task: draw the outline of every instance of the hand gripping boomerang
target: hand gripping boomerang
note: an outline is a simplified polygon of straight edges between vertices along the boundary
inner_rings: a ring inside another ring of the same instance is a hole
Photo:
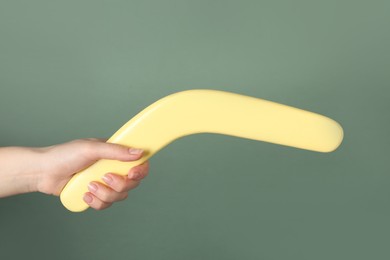
[[[87,186],[92,181],[99,181],[103,175],[109,172],[126,175],[129,169],[146,161],[161,149],[178,138],[197,133],[216,133],[278,144],[320,152],[331,152],[339,146],[343,138],[343,131],[341,126],[333,120],[318,114],[292,107],[261,99],[222,91],[199,89],[201,90],[188,90],[172,94],[157,101],[146,108],[121,127],[107,142],[119,144],[131,147],[141,148],[145,151],[143,157],[137,161],[129,162],[102,159],[85,169],[75,174],[64,188],[60,196],[61,201],[68,210],[78,212],[85,210],[88,206],[83,200],[84,193],[88,191]]]

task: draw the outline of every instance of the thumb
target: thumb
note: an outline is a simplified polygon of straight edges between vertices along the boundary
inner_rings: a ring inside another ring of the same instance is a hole
[[[93,156],[97,159],[108,159],[124,161],[134,161],[139,159],[142,157],[143,151],[142,149],[132,148],[116,144],[101,142],[95,142],[94,148],[92,149],[93,151]]]

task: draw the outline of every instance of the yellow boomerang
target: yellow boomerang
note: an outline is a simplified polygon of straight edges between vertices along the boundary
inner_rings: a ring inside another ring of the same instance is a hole
[[[146,161],[161,149],[178,138],[197,133],[216,133],[262,141],[320,152],[331,152],[339,146],[343,138],[343,131],[341,126],[335,121],[325,116],[296,108],[261,99],[222,91],[200,89],[198,90],[188,90],[172,94],[157,101],[146,108],[121,127],[107,142],[145,149],[144,157],[134,162],[125,162],[103,159],[74,175],[64,188],[60,196],[62,204],[70,211],[79,212],[89,208],[83,200],[84,193],[88,191],[87,186],[92,181],[100,181],[102,176],[109,172],[126,175],[129,169]]]

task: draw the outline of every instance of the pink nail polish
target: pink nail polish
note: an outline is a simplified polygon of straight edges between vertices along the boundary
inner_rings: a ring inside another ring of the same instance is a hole
[[[129,151],[130,154],[133,155],[139,155],[144,151],[142,149],[132,148],[130,148]]]
[[[130,179],[135,180],[137,180],[141,178],[141,174],[138,172],[133,172],[130,177]]]
[[[88,186],[88,189],[92,192],[96,192],[98,188],[98,186],[96,184],[92,183],[91,182]]]
[[[105,183],[109,184],[109,185],[113,183],[113,181],[112,177],[108,176],[103,176],[102,179]]]

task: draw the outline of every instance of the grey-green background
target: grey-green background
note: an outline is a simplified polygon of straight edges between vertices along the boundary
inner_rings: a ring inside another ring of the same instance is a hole
[[[173,143],[152,158],[150,175],[126,200],[105,211],[90,211],[80,214],[72,214],[64,209],[57,198],[39,194],[26,194],[0,200],[0,259],[312,259],[390,259],[390,225],[389,116],[390,102],[390,2],[386,0],[355,1],[351,0],[308,1],[183,1],[30,1],[2,0],[0,7],[0,145],[44,146],[87,137],[108,137],[136,113],[159,98],[177,91],[196,88],[218,89],[268,99],[324,114],[340,122],[345,129],[345,140],[335,153],[323,154],[225,136],[207,134],[190,136]]]

